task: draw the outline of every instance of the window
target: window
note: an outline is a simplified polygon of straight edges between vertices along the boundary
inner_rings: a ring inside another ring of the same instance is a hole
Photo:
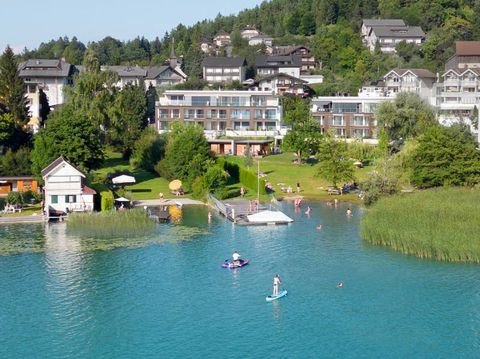
[[[267,100],[266,96],[252,96],[252,106],[265,106],[267,102]]]
[[[331,125],[336,126],[343,126],[343,116],[341,115],[334,115],[332,119],[331,120]]]
[[[65,198],[65,203],[74,203],[78,202],[76,200],[76,195],[66,195]]]
[[[274,122],[265,122],[265,126],[267,130],[274,130],[276,127],[276,123]]]
[[[227,117],[227,111],[225,110],[219,110],[219,118],[224,119],[228,118]]]
[[[355,115],[353,119],[353,125],[356,126],[367,126],[367,122],[364,116],[362,115]]]
[[[58,195],[51,195],[51,203],[53,204],[57,204],[58,202]]]
[[[192,96],[192,106],[208,106],[210,102],[210,97],[208,96]]]
[[[276,119],[276,110],[272,109],[267,109],[265,112],[265,118],[268,119]]]
[[[160,109],[159,112],[159,117],[162,119],[164,119],[168,118],[168,110],[166,109]]]
[[[189,109],[185,111],[185,117],[183,118],[187,119],[191,119],[195,117],[195,110],[191,109]]]
[[[196,110],[196,118],[204,118],[205,116],[204,110]]]
[[[180,117],[180,111],[179,109],[176,109],[172,110],[172,117],[175,119],[179,119]]]

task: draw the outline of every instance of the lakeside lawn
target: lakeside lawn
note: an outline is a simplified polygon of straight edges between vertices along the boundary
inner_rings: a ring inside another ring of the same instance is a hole
[[[361,223],[360,232],[363,239],[373,244],[387,246],[401,253],[413,255],[422,258],[430,258],[444,261],[480,263],[480,213],[477,206],[480,201],[480,191],[471,189],[459,188],[429,190],[383,198],[368,210]]]
[[[328,194],[326,189],[332,184],[316,176],[318,169],[317,162],[313,160],[307,163],[298,164],[294,162],[296,158],[292,152],[277,154],[268,156],[254,160],[250,170],[257,173],[257,160],[260,162],[260,173],[266,174],[263,178],[266,182],[270,182],[275,190],[275,196],[278,198],[300,195],[308,199],[317,200],[328,200],[334,197]],[[366,178],[372,167],[365,167],[361,169],[355,169],[355,175],[358,182]],[[245,158],[240,156],[228,156],[227,160],[244,167],[245,165]],[[361,201],[355,193],[340,196],[343,200],[347,201],[360,203]],[[281,186],[287,187],[291,186],[294,192],[291,194],[281,193]],[[254,197],[256,196],[256,188],[248,190],[247,195]],[[301,189],[300,193],[296,193],[296,185],[299,181]]]
[[[296,158],[292,153],[283,153],[259,158],[260,164],[260,172],[265,174],[264,180],[271,183],[275,191],[275,196],[279,199],[289,196],[280,190],[282,182],[286,188],[290,185],[295,192],[297,181],[301,186],[301,193],[293,192],[290,196],[300,195],[313,200],[328,200],[334,198],[327,193],[326,189],[330,183],[316,176],[317,169],[316,162],[297,164],[292,161]],[[130,171],[136,179],[136,184],[125,186],[126,195],[133,200],[158,199],[159,193],[163,193],[165,198],[175,198],[168,188],[169,181],[152,173],[142,170],[131,171],[128,161],[123,160],[120,153],[108,152],[104,167],[95,172],[95,178],[103,178],[109,173],[117,171]],[[354,170],[357,181],[364,179],[372,167],[366,167]],[[227,160],[244,167],[245,158],[240,156],[228,156]],[[361,202],[356,194],[346,194],[341,196],[343,200],[357,203]],[[91,184],[98,191],[107,191],[106,185],[98,181]],[[256,188],[247,188],[245,198],[256,198]],[[249,170],[257,173],[257,158]],[[241,183],[228,186],[230,190],[240,189]],[[267,200],[268,196],[262,196],[261,200]]]

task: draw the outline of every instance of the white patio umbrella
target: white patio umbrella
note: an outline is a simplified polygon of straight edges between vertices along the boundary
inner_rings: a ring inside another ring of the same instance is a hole
[[[130,200],[124,197],[118,197],[120,198],[116,198],[115,201],[122,202],[130,202]]]
[[[132,184],[137,182],[133,176],[125,175],[122,175],[112,178],[112,183],[115,184]]]

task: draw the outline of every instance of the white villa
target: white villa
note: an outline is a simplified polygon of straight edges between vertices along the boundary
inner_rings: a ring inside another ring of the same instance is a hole
[[[52,107],[63,104],[65,100],[64,91],[65,86],[72,84],[73,80],[73,76],[76,71],[75,67],[63,60],[31,59],[24,62],[19,65],[19,75],[25,83],[27,91],[26,95],[28,100],[30,115],[33,118],[38,118],[40,109],[39,96],[39,89],[42,89],[48,98],[49,104]]]
[[[85,175],[62,157],[59,157],[48,166],[42,170],[41,174],[44,181],[44,207],[47,215],[54,213],[58,215],[64,214],[75,211],[93,211],[94,207],[94,195],[97,193],[92,189],[84,185],[83,182]]]

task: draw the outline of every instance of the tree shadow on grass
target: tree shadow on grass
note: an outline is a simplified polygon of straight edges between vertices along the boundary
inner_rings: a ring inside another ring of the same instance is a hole
[[[128,161],[127,161],[120,157],[121,158],[108,158],[104,160],[102,167],[111,167],[124,166],[128,166]]]

